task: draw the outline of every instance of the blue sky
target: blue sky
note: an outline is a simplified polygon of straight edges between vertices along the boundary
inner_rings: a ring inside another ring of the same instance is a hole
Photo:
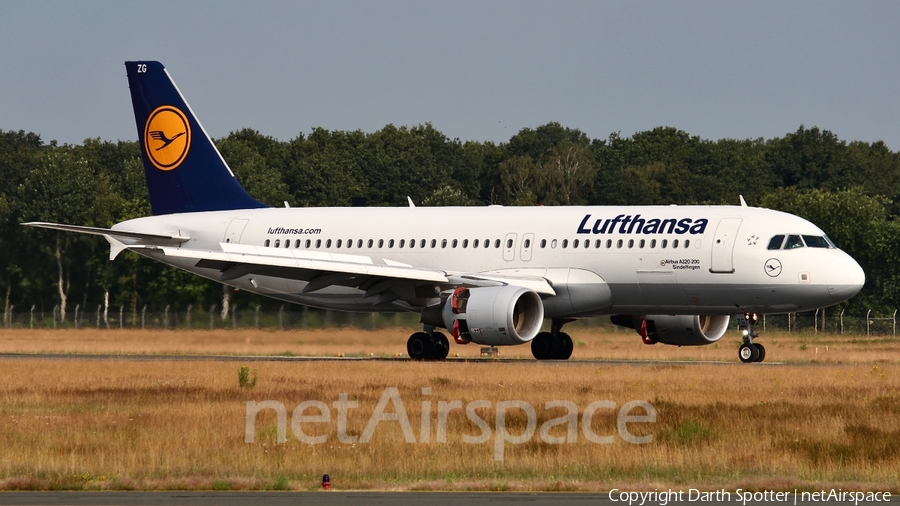
[[[137,138],[123,64],[124,60],[160,60],[166,67],[213,138],[247,126],[285,141],[319,126],[329,129],[375,131],[387,124],[414,125],[428,122],[453,139],[504,142],[521,129],[556,121],[600,139],[616,131],[626,136],[658,126],[672,126],[707,139],[777,137],[796,130],[801,124],[829,129],[845,140],[885,141],[892,150],[900,150],[900,29],[900,2],[611,2],[455,1],[449,2],[343,1],[155,2],[58,1],[0,2],[0,129],[32,131],[65,144],[92,138],[133,140]]]

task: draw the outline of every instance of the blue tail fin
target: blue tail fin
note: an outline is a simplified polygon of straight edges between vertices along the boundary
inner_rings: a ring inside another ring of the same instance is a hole
[[[205,211],[245,209],[267,207],[254,199],[242,188],[161,63],[153,61],[125,62],[153,215]]]

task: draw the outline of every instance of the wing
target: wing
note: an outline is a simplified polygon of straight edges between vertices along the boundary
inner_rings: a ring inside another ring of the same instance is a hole
[[[196,267],[219,271],[218,281],[225,283],[246,276],[263,276],[306,282],[299,293],[311,293],[330,286],[352,287],[363,291],[363,298],[373,298],[373,305],[385,304],[399,299],[414,301],[437,297],[441,291],[462,286],[468,287],[514,285],[528,288],[543,296],[557,295],[547,279],[541,276],[516,273],[470,273],[418,267],[384,258],[303,250],[261,247],[229,243],[218,243],[218,251],[183,247],[192,238],[178,235],[160,235],[101,228],[39,222],[30,222],[22,225],[104,236],[111,245],[110,260],[126,249],[138,250],[149,257],[166,257],[193,260]]]
[[[540,277],[491,274],[465,273],[413,266],[384,258],[376,259],[366,256],[261,247],[228,243],[219,243],[221,251],[192,249],[166,246],[156,247],[153,254],[196,260],[196,267],[219,270],[218,281],[225,282],[250,275],[265,276],[308,282],[299,293],[311,293],[330,286],[354,287],[364,292],[363,298],[375,297],[373,304],[377,305],[400,299],[409,301],[437,297],[440,291],[457,287],[497,286],[511,284],[527,287],[542,295],[556,295],[546,279]]]

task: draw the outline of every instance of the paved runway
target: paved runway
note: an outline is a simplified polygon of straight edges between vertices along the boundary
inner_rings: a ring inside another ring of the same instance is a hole
[[[0,493],[0,506],[80,506],[85,505],[108,506],[156,506],[167,505],[190,506],[242,506],[262,504],[269,506],[310,506],[314,505],[329,506],[347,505],[358,506],[416,506],[421,505],[440,506],[461,505],[470,506],[520,506],[524,504],[539,506],[547,505],[584,506],[592,505],[611,506],[627,505],[627,502],[611,500],[608,493],[501,493],[419,492],[329,492],[6,492]],[[738,501],[734,495],[729,503],[749,506],[773,504],[810,506],[824,504],[855,504],[851,502],[795,501],[792,493],[783,501]],[[720,504],[713,502],[687,501],[686,494],[683,501],[671,500],[668,505],[686,504],[699,505]],[[900,499],[892,497],[890,503],[859,502],[858,504],[900,504]],[[651,501],[646,505],[660,505],[659,501]]]
[[[0,360],[7,359],[75,360],[115,360],[138,361],[229,361],[280,362],[337,361],[360,362],[406,362],[411,360],[405,357],[351,357],[252,355],[241,356],[231,355],[178,355],[156,354],[76,354],[42,353],[29,354],[21,353],[0,353]],[[729,366],[734,365],[759,366],[776,366],[789,365],[781,362],[765,362],[757,364],[742,364],[737,361],[685,361],[663,360],[620,360],[598,359],[571,359],[563,361],[540,361],[528,358],[459,358],[453,357],[441,361],[448,363],[481,363],[485,364],[508,363],[555,365],[580,364],[607,365],[646,365],[653,366],[666,365],[670,366],[709,365]],[[836,365],[834,364],[804,364],[793,365]]]

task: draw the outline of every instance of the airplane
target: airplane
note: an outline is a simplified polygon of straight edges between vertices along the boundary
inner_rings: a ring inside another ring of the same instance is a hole
[[[414,207],[382,208],[288,208],[272,208],[259,203],[242,188],[163,65],[155,61],[125,62],[153,216],[120,222],[109,229],[32,221],[23,225],[103,236],[110,244],[110,260],[126,250],[230,286],[283,301],[333,310],[420,313],[423,327],[406,341],[408,357],[419,360],[445,360],[451,340],[436,328],[446,329],[458,345],[473,343],[492,347],[530,344],[533,356],[540,360],[567,360],[573,353],[573,341],[561,328],[577,318],[610,315],[613,323],[635,329],[645,343],[687,346],[715,344],[725,333],[734,314],[744,337],[738,351],[741,362],[761,362],[766,355],[755,328],[760,314],[804,311],[837,304],[858,294],[866,278],[861,266],[809,221],[787,213],[747,206],[742,197],[740,206],[662,206]],[[550,331],[540,331],[545,319],[550,319]]]

